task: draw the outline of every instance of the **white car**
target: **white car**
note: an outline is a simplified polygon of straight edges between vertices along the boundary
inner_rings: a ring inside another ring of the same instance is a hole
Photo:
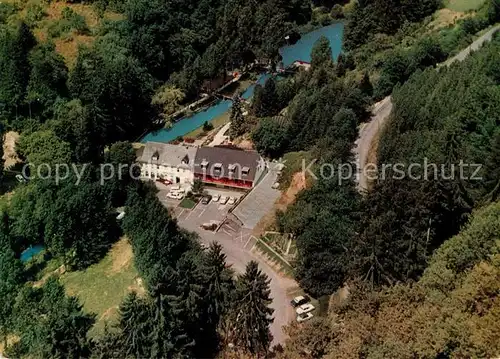
[[[310,313],[307,313],[299,314],[296,319],[299,323],[309,320],[312,318],[313,318],[313,314],[309,312]]]
[[[308,303],[310,300],[308,296],[298,296],[294,298],[291,301],[291,305],[295,308],[301,305]]]
[[[184,198],[184,194],[177,192],[170,192],[165,196],[168,198],[180,200]]]
[[[236,202],[236,198],[232,197],[229,197],[228,204],[230,205],[234,205]]]
[[[228,202],[228,197],[226,196],[221,196],[220,199],[220,203],[224,205]]]
[[[311,303],[307,303],[307,304],[300,305],[297,309],[296,307],[296,312],[298,315],[306,313],[308,313],[314,310],[315,308]]]
[[[173,199],[177,199],[177,193],[175,192],[170,192],[166,194],[166,197],[169,198]]]
[[[212,197],[212,202],[217,202],[219,201],[221,196],[219,195],[221,194],[217,194]]]

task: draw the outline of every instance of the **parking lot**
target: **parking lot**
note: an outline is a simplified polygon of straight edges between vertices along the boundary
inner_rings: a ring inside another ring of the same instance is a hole
[[[227,203],[222,205],[219,200],[218,202],[211,201],[207,204],[197,203],[195,207],[191,209],[180,207],[181,200],[166,197],[169,191],[168,185],[159,187],[158,197],[165,206],[172,209],[180,225],[185,228],[192,231],[199,231],[202,224],[209,223],[222,223],[231,208],[235,206],[235,204],[231,205]],[[207,188],[206,192],[213,197],[220,196],[232,197],[236,199],[236,204],[245,193],[228,190]],[[229,232],[227,228],[225,232]]]
[[[191,222],[195,225],[199,227],[202,223],[218,222],[220,223],[225,217],[228,212],[230,205],[222,205],[215,202],[211,202],[206,205],[198,203],[195,208],[191,209],[182,208],[178,207],[176,211],[178,222],[184,226],[187,224],[184,222]]]
[[[235,216],[240,220],[245,228],[249,229],[253,229],[261,219],[263,217],[272,210],[275,202],[279,197],[281,193],[278,189],[272,187],[277,180],[279,171],[283,168],[279,164],[269,163],[269,171],[244,199],[237,205],[234,211]]]
[[[257,240],[252,234],[252,230],[245,227],[240,219],[228,211],[232,206],[227,204],[223,205],[217,202],[211,202],[206,205],[199,203],[192,209],[183,208],[179,206],[181,200],[167,199],[168,188],[160,188],[158,195],[162,203],[173,211],[180,227],[198,234],[200,242],[207,245],[214,241],[219,243],[223,246],[226,257],[226,261],[236,273],[244,273],[247,263],[253,260],[258,262],[261,268],[271,279],[270,285],[274,300],[271,307],[275,310],[275,320],[271,327],[273,334],[282,335],[281,327],[287,324],[297,316],[289,304],[289,297],[286,290],[296,285],[293,281],[278,275],[272,267],[258,256],[253,250]],[[245,193],[215,188],[205,188],[211,196],[221,195],[237,197],[241,198]],[[216,221],[222,224],[217,232],[202,229],[201,224]],[[234,206],[238,206],[239,200]],[[262,205],[256,202],[256,206]]]

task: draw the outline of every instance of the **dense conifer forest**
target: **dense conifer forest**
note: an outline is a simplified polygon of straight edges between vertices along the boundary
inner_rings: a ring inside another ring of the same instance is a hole
[[[0,122],[3,134],[17,132],[15,150],[21,162],[35,165],[69,163],[75,170],[61,183],[52,178],[35,178],[9,187],[7,174],[18,167],[3,170],[0,203],[0,352],[11,358],[415,358],[449,358],[494,357],[500,355],[499,308],[500,272],[498,259],[500,171],[500,36],[463,61],[436,70],[436,66],[472,42],[477,34],[500,21],[500,6],[496,0],[487,0],[475,10],[436,30],[431,23],[444,4],[436,0],[395,1],[223,0],[100,0],[88,2],[0,2]],[[280,62],[279,50],[286,38],[340,19],[345,22],[343,53],[334,60],[328,39],[320,38],[312,49],[310,69],[279,80],[272,77],[263,85],[258,85],[244,117],[242,100],[234,96],[229,137],[251,139],[258,151],[269,160],[300,152],[316,160],[306,186],[285,210],[276,212],[274,230],[291,235],[297,248],[293,276],[310,296],[331,298],[328,310],[305,324],[292,323],[285,329],[290,339],[273,348],[270,278],[252,260],[240,274],[231,269],[220,243],[202,249],[196,234],[183,229],[157,196],[155,186],[135,180],[120,165],[132,165],[137,158],[132,143],[182,106],[198,98],[206,89],[206,82],[259,61],[274,67]],[[97,314],[87,311],[78,296],[68,292],[52,264],[68,272],[85,271],[102,261],[121,237],[133,248],[133,264],[142,283],[140,291],[130,291],[119,303],[115,319],[96,332]],[[372,183],[367,193],[359,193],[354,176],[339,182],[330,169],[355,162],[353,151],[360,127],[369,120],[373,104],[390,94],[394,107],[380,136],[376,164],[436,163],[449,168],[464,163],[482,166],[477,174],[469,166],[466,178],[394,179],[394,168]],[[43,260],[26,264],[19,258],[25,249],[43,244]],[[61,48],[61,39],[85,39],[70,59]],[[91,23],[72,9],[93,9],[99,19]],[[59,21],[50,19],[53,4],[63,4]],[[119,175],[102,182],[102,164]],[[118,221],[116,208],[126,208],[126,215]]]

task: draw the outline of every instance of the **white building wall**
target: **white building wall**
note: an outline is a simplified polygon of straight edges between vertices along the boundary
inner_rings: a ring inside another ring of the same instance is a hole
[[[192,184],[194,180],[194,174],[192,168],[186,165],[184,166],[172,166],[163,164],[141,163],[141,177],[144,179],[156,180],[159,179],[165,179],[170,181],[173,183],[188,184]]]

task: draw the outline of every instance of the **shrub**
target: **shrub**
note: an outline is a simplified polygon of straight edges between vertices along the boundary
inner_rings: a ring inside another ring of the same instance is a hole
[[[34,26],[37,22],[43,19],[46,15],[46,14],[42,6],[38,4],[32,4],[28,6],[25,18],[26,23],[30,26]]]
[[[332,8],[330,15],[333,19],[340,19],[344,17],[343,7],[339,4],[335,4]]]
[[[62,10],[61,14],[63,19],[64,20],[68,21],[70,28],[71,28],[77,31],[77,33],[82,34],[87,34],[89,33],[89,29],[85,21],[85,18],[81,15],[77,13],[70,8],[66,7]]]
[[[213,124],[206,121],[205,121],[203,125],[203,131],[206,132],[210,131],[214,128]]]
[[[0,2],[0,22],[4,23],[7,21],[8,17],[14,14],[18,11],[17,6],[16,6],[12,4]]]
[[[61,36],[61,35],[70,31],[71,27],[68,21],[63,19],[64,20],[58,20],[51,23],[48,27],[48,35],[53,38],[57,38]]]

